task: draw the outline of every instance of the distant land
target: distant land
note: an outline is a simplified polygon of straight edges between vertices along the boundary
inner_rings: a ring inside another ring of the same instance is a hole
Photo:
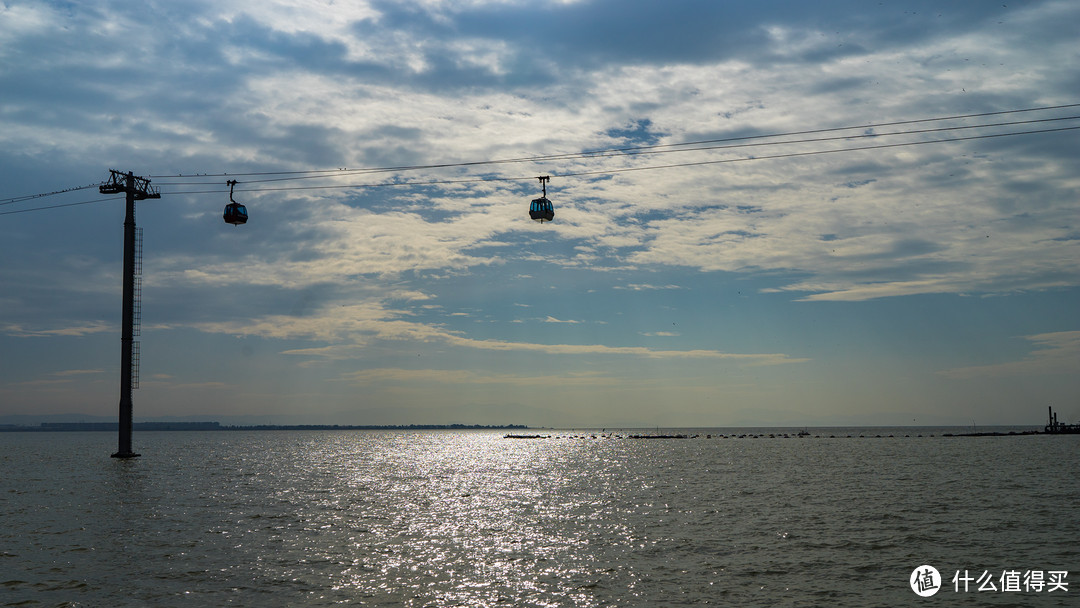
[[[218,422],[209,421],[201,422],[177,422],[165,421],[161,422],[133,422],[133,431],[230,431],[317,430],[490,430],[529,429],[524,425],[433,424],[383,425],[349,425],[303,424],[277,425],[268,424],[250,425],[223,425]],[[118,431],[118,422],[43,422],[37,425],[0,424],[0,432],[45,432]]]

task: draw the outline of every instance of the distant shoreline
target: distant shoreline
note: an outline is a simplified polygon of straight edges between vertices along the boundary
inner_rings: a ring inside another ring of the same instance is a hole
[[[712,427],[693,430],[681,429],[675,436],[722,438],[757,438],[770,437],[791,438],[890,437],[965,437],[1043,435],[1054,435],[1063,433],[1029,427],[1003,425],[999,427],[989,426],[981,430],[960,426],[929,427],[805,427],[800,430],[789,427]],[[142,432],[175,431],[362,431],[407,431],[472,430],[509,431],[507,437],[526,436],[521,431],[557,431],[548,427],[531,427],[527,425],[442,424],[352,425],[318,424],[277,424],[227,425],[212,421],[186,422],[149,421],[133,423],[133,431]],[[118,422],[42,422],[36,425],[0,424],[0,432],[118,432]],[[608,429],[587,431],[583,428],[579,430],[564,429],[572,433],[585,433],[581,436],[617,436]],[[637,435],[651,438],[665,436],[658,427],[655,433],[649,432]],[[1071,434],[1076,431],[1068,430],[1064,434]],[[619,434],[631,429],[620,429]]]
[[[223,425],[217,422],[133,422],[133,431],[243,431],[364,430],[522,430],[530,428],[524,425],[433,424],[383,425],[332,425],[310,424],[288,425]],[[58,423],[42,423],[36,426],[24,425],[0,425],[0,432],[84,432],[88,431],[117,432],[119,427],[117,422],[60,422]]]

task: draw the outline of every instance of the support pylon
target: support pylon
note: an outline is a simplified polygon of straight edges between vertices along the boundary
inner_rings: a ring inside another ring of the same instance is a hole
[[[135,201],[151,198],[160,198],[160,193],[150,186],[150,180],[140,177],[134,176],[132,172],[124,173],[110,169],[111,174],[109,182],[100,186],[99,191],[103,194],[116,194],[122,192],[126,194],[126,212],[124,226],[124,264],[123,268],[122,345],[119,415],[118,451],[110,456],[117,458],[131,458],[141,456],[132,451],[133,408],[132,394],[135,293],[136,245]]]

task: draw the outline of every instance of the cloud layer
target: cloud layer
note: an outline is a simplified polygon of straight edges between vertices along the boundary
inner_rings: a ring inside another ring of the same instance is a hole
[[[833,337],[823,338],[806,311],[826,305],[832,334],[839,334],[846,305],[876,319],[904,299],[966,309],[982,299],[1036,299],[1044,321],[993,331],[996,344],[1010,345],[1014,336],[1069,336],[1066,307],[1080,286],[1080,230],[1076,218],[1080,151],[1074,131],[1000,135],[1080,126],[1078,108],[885,126],[897,122],[1078,103],[1075,2],[1052,0],[1009,5],[980,3],[763,3],[578,1],[230,2],[8,2],[0,6],[0,197],[52,191],[101,179],[109,167],[150,175],[164,197],[139,204],[139,222],[147,231],[144,292],[148,333],[177,353],[214,345],[225,368],[229,341],[271,343],[265,375],[298,367],[296,399],[321,380],[350,387],[376,378],[522,387],[548,375],[570,385],[583,364],[604,381],[655,372],[656,386],[670,390],[682,373],[646,367],[687,360],[705,378],[704,362],[717,365],[716,395],[735,372],[784,391],[746,392],[760,403],[792,397],[806,377],[840,361]],[[116,330],[119,224],[112,202],[0,216],[5,351],[39,339],[97,340]],[[961,357],[925,371],[928,383],[1029,370],[1052,355],[1026,354],[1011,344],[1011,362]],[[539,194],[538,175],[547,175],[557,221],[541,226],[527,220],[526,205]],[[253,219],[240,229],[220,225],[230,177]],[[45,354],[19,372],[46,380],[58,369],[98,369],[98,362],[55,361]],[[97,199],[92,189],[36,201],[1,200],[0,212]],[[204,373],[176,358],[167,372],[177,386],[207,386]],[[345,411],[357,406],[340,390],[327,398]],[[837,128],[855,129],[764,139],[745,138]],[[417,349],[438,357],[432,362],[413,362]],[[469,164],[556,155],[552,160]],[[368,172],[359,169],[416,166],[420,169]],[[853,391],[835,398],[858,409]],[[582,154],[645,147],[633,154]],[[330,169],[320,176],[275,173]],[[878,345],[883,368],[892,353]]]

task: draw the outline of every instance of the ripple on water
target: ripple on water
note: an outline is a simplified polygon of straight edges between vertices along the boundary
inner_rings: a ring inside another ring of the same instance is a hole
[[[0,494],[0,564],[8,574],[0,587],[2,604],[79,602],[84,605],[328,605],[336,603],[377,606],[629,606],[716,603],[745,606],[800,605],[860,606],[911,603],[906,577],[921,563],[941,564],[938,569],[1076,568],[1075,542],[1080,524],[1074,516],[1080,493],[1071,478],[1080,454],[1072,437],[914,438],[785,440],[705,439],[654,441],[608,438],[513,441],[485,432],[146,433],[143,459],[126,463],[102,457],[104,434],[74,434],[45,461],[24,459],[18,451],[3,452],[13,488]]]

